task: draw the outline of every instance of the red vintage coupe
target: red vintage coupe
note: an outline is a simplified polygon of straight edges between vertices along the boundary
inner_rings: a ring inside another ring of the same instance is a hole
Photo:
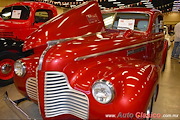
[[[65,13],[54,18],[46,23],[30,36],[28,38],[24,44],[23,50],[26,51],[32,49],[34,54],[16,61],[15,66],[15,74],[14,81],[19,92],[33,101],[38,104],[41,114],[44,119],[104,119],[148,119],[160,116],[152,114],[152,110],[153,102],[156,100],[158,91],[158,79],[165,63],[167,52],[167,42],[164,38],[163,29],[163,18],[161,12],[155,9],[141,8],[129,8],[107,11],[103,11],[103,18],[97,2],[91,1],[77,7]],[[14,103],[5,95],[7,103]]]

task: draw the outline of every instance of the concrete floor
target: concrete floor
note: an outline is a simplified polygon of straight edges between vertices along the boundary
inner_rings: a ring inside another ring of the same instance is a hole
[[[162,74],[160,81],[160,89],[157,101],[154,105],[153,112],[154,113],[156,114],[159,113],[161,114],[161,118],[155,120],[180,120],[180,65],[177,60],[174,60],[170,58],[171,53],[172,49],[172,45],[169,51],[168,50],[168,55],[166,64],[166,68],[164,72]],[[6,91],[8,91],[10,99],[11,97],[13,101],[23,97],[22,95],[18,93],[14,85],[13,84],[8,86],[0,88],[0,120],[3,119],[20,119],[19,117],[8,108],[3,99],[3,93]],[[39,113],[37,105],[32,102],[24,102],[20,104],[20,107],[28,113],[32,118],[41,119],[42,119]]]
[[[165,116],[165,117],[158,120],[180,120],[180,64],[177,60],[171,59],[171,54],[173,46],[170,46],[172,47],[168,50],[168,54],[167,58],[165,71],[163,72],[162,73],[160,81],[159,94],[157,100],[157,102],[155,102],[153,110],[154,113],[160,113],[160,114]],[[171,117],[173,116],[173,113],[175,117]]]
[[[9,120],[16,119],[16,120],[20,119],[6,104],[3,98],[3,94],[7,91],[8,92],[8,96],[13,100],[17,100],[21,98],[23,98],[23,97],[17,90],[14,85],[13,83],[12,85],[11,85],[4,87],[0,88],[0,120],[9,119]],[[25,111],[30,117],[31,115],[31,118],[35,119],[42,120],[42,118],[40,114],[39,113],[38,106],[32,102],[27,100],[19,104],[19,107]]]

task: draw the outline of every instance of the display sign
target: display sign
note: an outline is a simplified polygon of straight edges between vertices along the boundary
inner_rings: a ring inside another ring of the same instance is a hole
[[[12,17],[10,18],[19,19],[20,19],[22,10],[13,10],[12,13]]]
[[[118,28],[129,28],[133,30],[134,30],[135,19],[119,19],[118,26]]]

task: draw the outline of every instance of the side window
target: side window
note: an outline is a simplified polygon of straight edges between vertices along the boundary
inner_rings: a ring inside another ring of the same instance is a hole
[[[1,15],[2,19],[7,20],[11,19],[16,20],[27,20],[29,17],[30,11],[30,7],[26,6],[12,6],[10,7],[4,8],[2,11]]]
[[[126,28],[138,31],[146,31],[148,29],[149,21],[149,16],[148,14],[140,13],[118,13],[116,16],[116,17],[113,24],[113,29],[128,29]]]
[[[11,15],[12,15],[11,11],[11,7],[7,7],[9,8],[5,8],[2,10],[1,17],[5,20],[11,19]]]
[[[52,18],[52,11],[48,10],[37,10],[35,14],[35,23],[43,22],[43,23],[47,21]]]
[[[163,16],[160,15],[155,19],[153,27],[153,31],[151,32],[156,33],[163,32]]]

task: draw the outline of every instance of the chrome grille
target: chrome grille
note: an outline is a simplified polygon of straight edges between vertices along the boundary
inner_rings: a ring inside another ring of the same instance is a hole
[[[75,90],[71,88],[68,82],[68,80],[65,74],[61,72],[46,72],[45,75],[45,92],[44,96],[45,108],[45,113],[46,117],[54,117],[60,115],[66,114],[70,114],[82,119],[88,119],[88,104],[89,106],[88,98],[85,94],[79,91]]]
[[[28,78],[26,82],[26,89],[28,96],[32,99],[37,100],[37,79],[32,77],[30,78]]]

